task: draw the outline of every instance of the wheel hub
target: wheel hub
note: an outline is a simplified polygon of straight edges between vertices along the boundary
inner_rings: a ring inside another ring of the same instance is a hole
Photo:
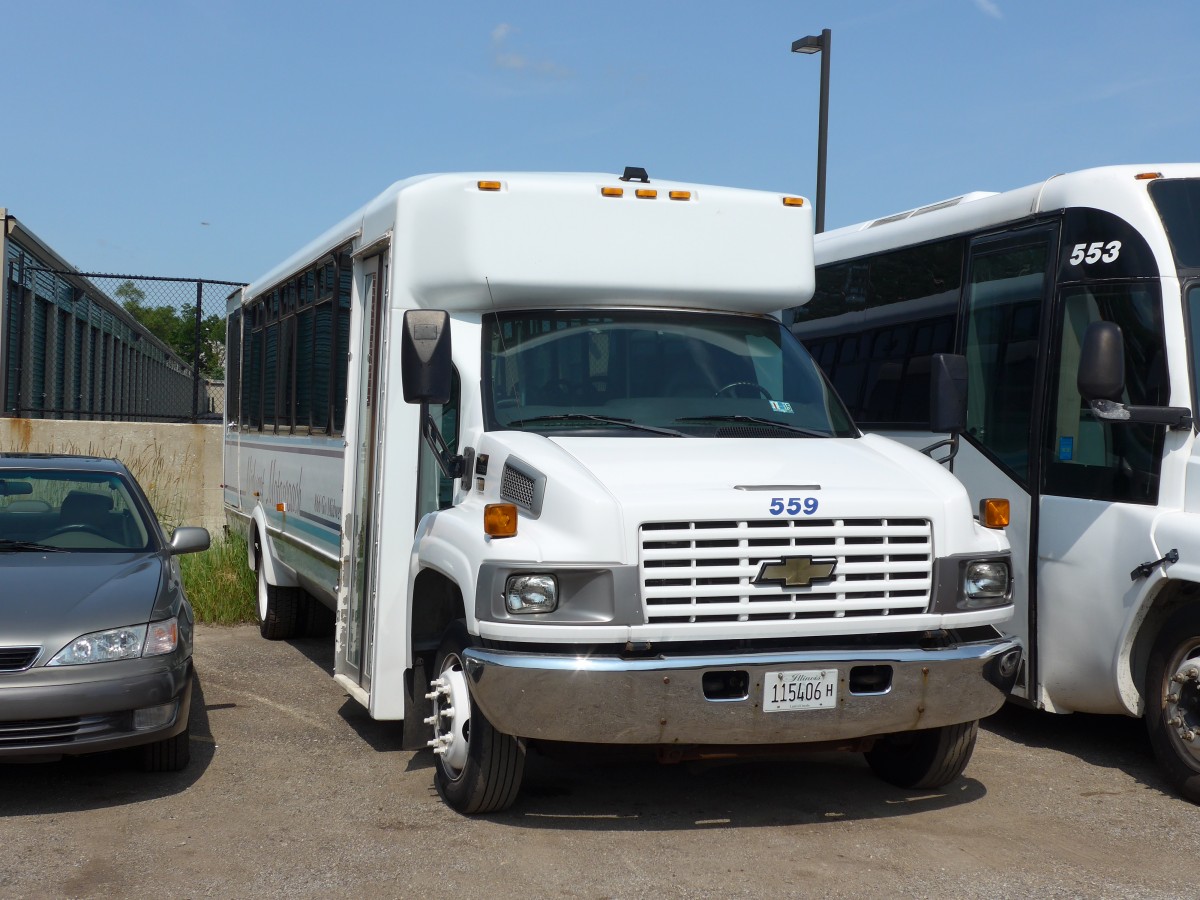
[[[434,727],[434,738],[426,743],[441,759],[441,763],[454,777],[461,773],[467,762],[469,746],[470,706],[469,688],[458,657],[447,657],[441,674],[430,683],[431,691],[425,695],[433,703],[433,714],[423,721]]]
[[[1178,745],[1196,760],[1200,760],[1200,646],[1187,651],[1171,676],[1167,688],[1164,715],[1171,732],[1176,736]]]

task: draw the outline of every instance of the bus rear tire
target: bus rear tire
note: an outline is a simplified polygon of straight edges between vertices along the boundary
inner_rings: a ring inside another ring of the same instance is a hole
[[[258,561],[257,582],[257,609],[262,637],[271,640],[282,640],[296,637],[300,620],[302,597],[299,589],[276,586],[269,583],[265,571],[266,567],[260,556]]]
[[[972,755],[978,732],[978,721],[889,735],[878,740],[873,748],[865,754],[866,760],[873,772],[884,781],[903,788],[930,789],[944,786],[962,774]]]
[[[1172,615],[1160,630],[1150,655],[1145,686],[1145,722],[1156,759],[1173,787],[1185,798],[1200,804],[1200,608],[1184,608]]]
[[[478,709],[469,691],[468,680],[462,664],[462,653],[471,643],[463,620],[458,620],[448,627],[436,656],[431,690],[437,695],[433,698],[434,740],[436,751],[435,784],[440,795],[450,807],[465,815],[499,812],[511,806],[519,793],[525,766],[525,744],[520,739],[497,731]]]

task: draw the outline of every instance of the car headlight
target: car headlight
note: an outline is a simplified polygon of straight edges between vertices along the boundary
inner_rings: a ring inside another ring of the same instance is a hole
[[[516,614],[547,613],[557,608],[557,583],[554,575],[544,574],[509,575],[505,587],[505,601],[508,612]]]
[[[77,638],[61,650],[48,662],[47,666],[77,665],[113,661],[166,654],[172,652],[178,644],[178,627],[177,618],[173,617],[159,622],[125,627],[90,633]]]
[[[963,570],[963,582],[962,589],[968,608],[978,608],[1003,604],[1008,599],[1010,587],[1010,572],[1008,562],[1000,560],[976,560],[967,563]]]

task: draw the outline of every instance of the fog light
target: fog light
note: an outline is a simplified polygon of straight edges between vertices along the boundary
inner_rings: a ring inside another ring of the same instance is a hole
[[[524,574],[509,576],[506,582],[505,595],[506,607],[510,613],[519,614],[548,613],[557,608],[557,584],[554,576],[547,574]]]
[[[178,708],[178,700],[166,704],[135,710],[133,716],[133,727],[135,731],[144,731],[164,727],[171,724],[175,719]]]
[[[1008,562],[996,560],[967,562],[964,572],[963,591],[967,599],[968,608],[995,605],[1008,597],[1010,582]]]

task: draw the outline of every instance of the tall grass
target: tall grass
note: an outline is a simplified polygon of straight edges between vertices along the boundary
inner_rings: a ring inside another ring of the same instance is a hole
[[[244,537],[237,533],[221,534],[217,533],[208,551],[179,557],[185,590],[195,612],[197,621],[208,624],[227,625],[256,621],[256,582],[254,573],[247,567],[247,547]]]

